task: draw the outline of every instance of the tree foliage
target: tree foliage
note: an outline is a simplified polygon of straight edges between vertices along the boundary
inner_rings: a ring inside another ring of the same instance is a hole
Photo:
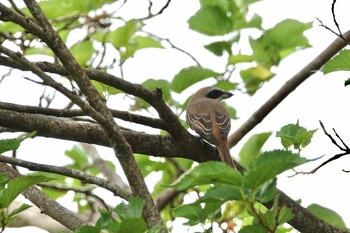
[[[301,232],[347,232],[346,225],[338,214],[331,210],[315,204],[307,210],[276,188],[278,175],[309,161],[299,153],[311,143],[315,130],[309,130],[297,123],[284,126],[276,133],[264,132],[251,136],[243,145],[237,157],[238,171],[218,161],[217,151],[211,146],[188,133],[183,114],[186,109],[189,90],[209,82],[225,90],[237,90],[251,97],[276,75],[274,70],[287,56],[311,46],[304,32],[312,27],[312,23],[287,18],[267,29],[263,25],[264,18],[256,14],[250,15],[249,9],[259,0],[201,0],[197,9],[187,21],[189,29],[210,40],[202,49],[222,60],[222,70],[202,65],[202,60],[169,40],[147,29],[151,20],[158,20],[170,10],[174,1],[168,0],[161,4],[149,1],[141,16],[132,10],[127,15],[119,14],[129,5],[128,1],[86,0],[49,0],[43,1],[25,0],[19,3],[12,1],[0,2],[0,66],[23,77],[23,84],[31,94],[33,85],[44,88],[39,104],[23,105],[16,102],[0,102],[0,132],[25,132],[29,134],[0,141],[0,153],[16,151],[24,140],[34,136],[68,140],[82,143],[67,149],[63,156],[72,162],[64,166],[53,164],[49,161],[45,164],[31,162],[26,155],[25,160],[5,155],[0,156],[0,183],[1,225],[3,229],[21,212],[25,212],[29,206],[25,204],[11,212],[7,211],[10,203],[21,193],[45,213],[72,231],[79,232],[176,232],[176,221],[184,218],[190,230],[201,228],[202,232],[218,231],[229,232],[289,232],[295,229]],[[325,73],[349,70],[348,50],[342,50],[350,39],[350,32],[341,34],[335,42],[280,89],[228,138],[230,146],[234,146],[253,128],[258,124],[290,93],[317,69]],[[148,52],[169,54],[175,52],[191,62],[186,66],[180,67],[172,78],[142,77],[136,79],[126,71],[137,55]],[[78,215],[53,201],[66,195],[69,191],[73,192]],[[275,136],[281,138],[281,147],[264,152],[263,147],[268,138]],[[113,150],[115,158],[102,158],[95,147],[104,146]],[[120,198],[107,202],[98,193],[102,188]],[[30,169],[38,174],[23,175],[7,164]],[[146,180],[157,172],[159,180],[146,185]],[[237,119],[237,110],[227,105],[232,119]],[[10,73],[4,73],[1,80],[14,77]],[[197,198],[186,201],[195,194]],[[244,49],[236,49],[244,44]],[[83,215],[91,217],[84,220]]]

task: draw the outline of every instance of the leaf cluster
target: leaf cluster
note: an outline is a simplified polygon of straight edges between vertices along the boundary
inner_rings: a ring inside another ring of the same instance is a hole
[[[217,162],[208,162],[200,164],[188,172],[171,186],[178,190],[187,190],[199,186],[206,186],[205,190],[201,196],[194,202],[176,207],[173,211],[174,217],[183,217],[188,219],[187,224],[191,226],[201,223],[204,224],[210,221],[218,221],[219,219],[223,222],[235,219],[240,219],[246,221],[249,219],[253,219],[249,224],[241,226],[240,232],[250,232],[254,229],[258,232],[276,232],[276,229],[293,217],[291,210],[285,206],[279,206],[278,201],[279,196],[277,192],[276,184],[277,176],[287,170],[308,162],[309,161],[299,155],[287,150],[275,150],[260,153],[263,144],[272,133],[264,133],[252,136],[244,146],[240,154],[240,159],[245,166],[245,171],[241,173],[225,164]],[[267,209],[256,202],[264,203],[273,202],[272,208]],[[222,212],[223,204],[233,201],[233,205],[227,205],[226,209]]]

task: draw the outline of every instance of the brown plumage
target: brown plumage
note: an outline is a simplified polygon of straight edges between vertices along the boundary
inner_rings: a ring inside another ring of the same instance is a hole
[[[231,126],[231,120],[227,109],[219,102],[224,99],[230,98],[233,94],[229,92],[226,92],[216,87],[209,86],[200,89],[192,96],[188,104],[186,116],[186,120],[190,127],[205,140],[216,146],[222,161],[234,168],[236,168],[232,160],[227,143],[227,139]]]

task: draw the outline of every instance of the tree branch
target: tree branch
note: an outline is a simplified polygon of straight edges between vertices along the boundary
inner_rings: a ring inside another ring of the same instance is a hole
[[[7,132],[30,132],[37,131],[38,136],[61,139],[94,144],[104,146],[109,146],[107,138],[103,133],[103,129],[97,124],[75,121],[63,118],[38,114],[33,114],[13,111],[0,109],[0,127],[4,127]],[[148,155],[170,157],[181,157],[200,162],[219,159],[219,156],[216,149],[208,144],[203,142],[196,137],[188,133],[182,140],[176,140],[172,137],[168,135],[151,135],[143,133],[130,131],[123,131],[124,136],[132,147],[133,152]]]
[[[47,108],[31,106],[9,103],[1,102],[0,100],[0,109],[12,110],[18,112],[38,114],[48,115],[60,117],[72,118],[82,116],[88,116],[85,112],[79,109],[59,109]],[[121,111],[110,109],[112,113],[113,117],[126,121],[135,123],[147,126],[154,128],[161,129],[165,130],[167,128],[162,120],[154,118],[139,115],[135,114],[125,111]]]
[[[183,137],[187,132],[182,126],[177,117],[171,110],[167,104],[163,101],[160,90],[156,90],[152,92],[146,89],[141,85],[136,83],[132,83],[100,70],[94,69],[84,69],[87,75],[93,80],[95,80],[120,90],[126,93],[142,99],[151,105],[158,113],[162,121],[167,123],[162,123],[161,128],[170,133],[173,137]],[[64,76],[69,76],[68,72],[65,68],[60,65],[47,62],[39,62],[35,63],[42,71],[58,74]],[[27,68],[17,62],[5,57],[0,56],[0,64],[3,65],[25,71],[29,69]]]
[[[126,200],[132,196],[129,190],[126,190],[120,187],[117,183],[91,175],[71,168],[58,166],[50,165],[35,163],[14,158],[0,155],[0,162],[4,163],[8,163],[14,165],[26,168],[33,171],[39,171],[46,172],[63,175],[65,176],[74,178],[82,181],[85,183],[94,184],[106,189],[110,191],[115,195],[120,197]]]
[[[32,186],[22,193],[24,196],[33,203],[40,209],[42,213],[44,213],[62,224],[73,231],[85,224],[76,214],[70,211],[59,204],[53,200],[44,193],[41,190],[34,186]],[[5,173],[8,178],[12,179],[20,175],[18,172],[9,166],[3,163],[0,163],[0,172]]]

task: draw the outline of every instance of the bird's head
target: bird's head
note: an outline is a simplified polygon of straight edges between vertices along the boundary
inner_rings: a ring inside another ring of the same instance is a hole
[[[230,98],[233,94],[229,92],[224,91],[216,87],[212,86],[208,86],[200,89],[196,92],[192,98],[193,99],[198,99],[205,98],[214,99],[220,101],[224,99]]]

